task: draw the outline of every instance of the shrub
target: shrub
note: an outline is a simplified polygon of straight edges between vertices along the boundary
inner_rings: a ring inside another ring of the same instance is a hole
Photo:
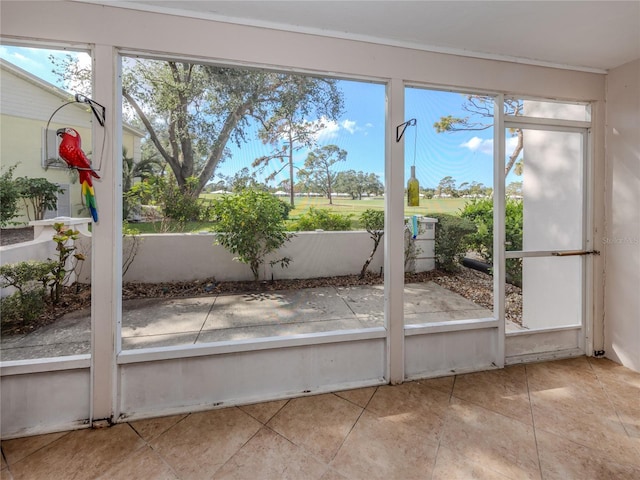
[[[313,231],[319,229],[330,231],[343,231],[351,229],[351,215],[345,215],[331,212],[329,209],[317,209],[311,206],[310,209],[299,217],[298,221],[294,223],[294,229],[300,231]]]
[[[238,255],[235,259],[250,266],[255,281],[259,279],[260,268],[268,254],[280,248],[292,236],[285,231],[282,202],[270,194],[262,191],[247,189],[237,194],[224,196],[214,204],[214,231],[218,232],[216,243],[222,246],[232,253]],[[279,264],[284,268],[290,262],[290,258],[285,257],[271,262],[272,265]]]
[[[438,222],[435,227],[435,246],[434,250],[436,265],[443,270],[450,272],[456,271],[459,267],[460,263],[466,252],[469,245],[469,236],[477,231],[476,225],[468,219],[448,214],[430,214],[429,216],[438,220]]]
[[[197,186],[197,177],[189,177],[183,189],[178,186],[174,178],[158,177],[153,177],[132,187],[125,195],[128,202],[144,205],[155,204],[159,206],[164,217],[176,223],[180,231],[188,221],[208,220],[211,212],[198,196],[193,194]]]
[[[13,178],[13,172],[17,165],[15,165],[8,168],[5,172],[0,175],[0,226],[3,227],[11,223],[11,220],[18,215],[18,203],[20,198],[20,194],[16,184]]]
[[[14,287],[17,291],[8,297],[2,298],[1,309],[2,322],[14,322],[21,321],[26,324],[39,317],[45,307],[44,296],[45,286],[57,262],[45,261],[25,261],[12,264],[5,264],[0,267],[0,288]]]
[[[28,218],[32,220],[29,208],[29,204],[33,213],[33,220],[42,220],[46,211],[56,209],[57,205],[57,194],[65,192],[60,187],[44,178],[39,178],[19,177],[15,183],[20,195],[25,205]]]
[[[361,224],[366,230],[368,232],[374,243],[373,248],[368,258],[365,262],[359,276],[360,279],[364,278],[368,267],[373,258],[378,247],[384,235],[384,211],[380,210],[367,209],[361,214],[360,219]]]
[[[70,273],[74,271],[79,261],[84,261],[85,257],[80,253],[75,253],[77,249],[75,241],[79,236],[79,231],[74,229],[65,229],[63,223],[55,223],[53,227],[56,232],[52,239],[56,244],[56,250],[58,253],[58,257],[53,263],[53,267],[50,274],[49,283],[51,290],[51,299],[54,304],[59,302],[61,296],[62,288]]]
[[[470,235],[469,247],[480,255],[488,264],[493,265],[493,199],[475,199],[466,203],[461,213],[461,217],[471,220],[477,225],[477,233]],[[509,250],[522,250],[523,226],[523,205],[522,200],[507,198],[505,205],[505,240],[509,246]],[[522,271],[521,259],[506,259],[506,272],[511,282],[517,285],[521,285]]]

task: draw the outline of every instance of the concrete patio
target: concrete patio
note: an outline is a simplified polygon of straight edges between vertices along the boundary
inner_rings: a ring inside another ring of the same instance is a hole
[[[130,349],[195,344],[234,340],[378,327],[384,326],[384,288],[380,286],[325,287],[232,295],[216,294],[207,297],[123,300],[122,337],[122,349]],[[90,353],[90,311],[86,309],[67,314],[55,323],[25,335],[3,336],[0,343],[0,360],[5,361],[84,354]],[[405,285],[405,324],[492,317],[490,311],[432,282]],[[515,325],[507,325],[507,329],[520,328]]]

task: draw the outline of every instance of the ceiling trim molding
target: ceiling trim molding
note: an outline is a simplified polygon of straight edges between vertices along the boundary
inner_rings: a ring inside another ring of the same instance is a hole
[[[435,53],[490,60],[559,69],[600,74],[607,74],[609,70],[590,67],[556,63],[523,57],[519,57],[468,50],[427,45],[412,42],[400,41],[371,36],[306,27],[252,19],[233,17],[202,12],[188,11],[152,5],[142,4],[132,1],[78,0],[71,0],[80,3],[90,3],[125,9],[213,21],[224,23],[297,33],[369,43],[387,46],[405,48]]]

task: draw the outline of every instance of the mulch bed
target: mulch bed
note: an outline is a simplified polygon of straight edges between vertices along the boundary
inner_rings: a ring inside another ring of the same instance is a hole
[[[33,240],[34,236],[33,227],[29,226],[28,227],[10,228],[4,228],[0,230],[0,246],[4,246]]]

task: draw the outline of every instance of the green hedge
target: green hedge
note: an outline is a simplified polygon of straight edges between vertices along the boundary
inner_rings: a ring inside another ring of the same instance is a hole
[[[292,229],[298,231],[314,231],[319,229],[327,231],[346,231],[351,230],[351,215],[345,215],[331,212],[329,209],[319,209],[312,207],[299,217],[297,221],[292,223]]]
[[[477,231],[476,225],[471,221],[465,218],[448,214],[437,213],[439,214],[429,214],[429,217],[439,220],[435,227],[435,254],[436,266],[441,269],[449,272],[456,271],[459,267],[462,259],[467,251],[469,244],[469,237]]]

